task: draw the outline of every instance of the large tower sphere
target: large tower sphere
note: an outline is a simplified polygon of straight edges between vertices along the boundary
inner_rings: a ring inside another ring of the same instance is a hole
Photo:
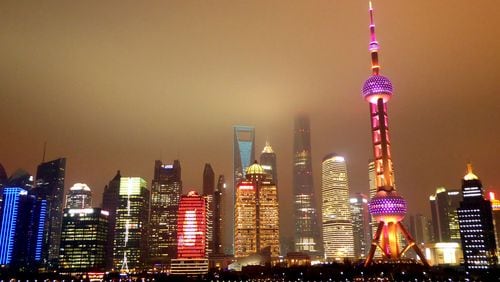
[[[365,100],[373,104],[376,104],[378,99],[382,97],[384,104],[392,97],[393,87],[391,81],[387,77],[380,75],[373,75],[365,81],[362,91]]]

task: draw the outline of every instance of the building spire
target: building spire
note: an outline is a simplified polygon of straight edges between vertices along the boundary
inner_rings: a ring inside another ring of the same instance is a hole
[[[370,0],[369,3],[369,9],[370,23],[369,27],[370,31],[370,37],[369,50],[371,54],[371,62],[372,74],[375,75],[379,75],[380,65],[379,67],[378,56],[378,52],[380,48],[378,41],[376,39],[375,26],[374,19],[372,2]]]
[[[464,180],[475,180],[479,178],[473,173],[473,171],[472,165],[469,161],[467,164],[467,173],[464,177]]]

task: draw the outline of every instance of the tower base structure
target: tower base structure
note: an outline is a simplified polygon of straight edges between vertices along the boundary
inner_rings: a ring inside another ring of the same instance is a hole
[[[364,266],[369,266],[372,262],[377,248],[380,250],[384,260],[388,260],[392,261],[401,260],[402,256],[411,248],[412,248],[425,266],[430,266],[422,252],[418,247],[413,238],[401,222],[406,214],[406,201],[394,191],[387,192],[381,189],[372,199],[369,206],[371,215],[377,220],[378,226],[367,257]],[[400,250],[398,236],[400,233],[404,236],[408,244],[404,249]]]

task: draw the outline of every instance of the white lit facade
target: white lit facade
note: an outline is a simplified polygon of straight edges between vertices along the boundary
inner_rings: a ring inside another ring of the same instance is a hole
[[[322,166],[322,213],[323,233],[324,255],[326,260],[342,260],[345,258],[354,258],[354,247],[352,219],[349,198],[349,190],[346,164],[344,158],[334,154],[330,154],[323,159]]]

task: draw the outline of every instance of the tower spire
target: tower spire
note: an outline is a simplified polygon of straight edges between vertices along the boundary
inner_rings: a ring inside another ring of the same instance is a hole
[[[370,31],[370,37],[369,50],[371,54],[371,62],[372,74],[375,75],[379,75],[380,68],[378,60],[378,52],[380,48],[378,41],[376,39],[375,26],[374,19],[372,2],[370,0],[369,2],[369,9],[370,23],[369,27]]]

